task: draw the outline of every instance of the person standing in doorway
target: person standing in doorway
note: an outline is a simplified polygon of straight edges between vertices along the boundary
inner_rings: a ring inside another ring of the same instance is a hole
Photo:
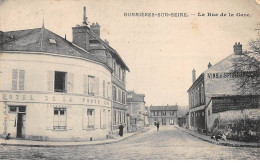
[[[160,122],[158,121],[156,125],[157,127],[157,131],[159,131]]]
[[[122,136],[123,136],[123,131],[124,127],[121,123],[120,125],[119,128],[119,135]]]

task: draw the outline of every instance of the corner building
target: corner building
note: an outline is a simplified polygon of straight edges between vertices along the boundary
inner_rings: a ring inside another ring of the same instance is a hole
[[[109,59],[103,60],[95,54],[91,52],[90,47],[91,43],[89,34],[94,33],[88,26],[86,22],[86,18],[84,15],[83,20],[83,24],[73,27],[73,42],[69,42],[66,38],[62,38],[44,27],[40,28],[6,32],[0,32],[0,49],[1,53],[0,62],[1,67],[0,80],[0,133],[2,137],[10,133],[12,138],[20,138],[32,140],[53,141],[82,141],[102,139],[106,139],[111,131],[112,127],[112,76],[113,69],[109,63]]]
[[[196,80],[195,70],[193,70],[193,85],[188,89],[189,99],[189,125],[191,129],[203,132],[211,133],[217,131],[223,133],[227,133],[229,130],[228,139],[241,140],[245,138],[248,131],[251,130],[251,132],[255,138],[260,136],[259,123],[260,125],[260,99],[259,92],[257,92],[253,89],[248,87],[247,92],[241,92],[235,82],[237,80],[244,74],[250,73],[254,73],[254,70],[250,70],[244,71],[239,74],[233,73],[233,65],[240,57],[247,57],[242,54],[242,46],[240,43],[233,45],[234,53],[228,56],[221,61],[212,66],[209,62],[208,70],[204,71]]]

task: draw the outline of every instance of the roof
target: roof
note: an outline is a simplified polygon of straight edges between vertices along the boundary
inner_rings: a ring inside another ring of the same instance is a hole
[[[145,103],[144,99],[145,95],[143,94],[137,94],[133,91],[127,91],[127,97],[126,102],[144,102]]]
[[[43,52],[59,54],[71,56],[83,57],[84,58],[102,63],[104,63],[103,62],[87,51],[83,49],[63,38],[47,29],[43,27],[41,28],[30,29],[24,30],[13,31],[3,32],[1,30],[0,37],[0,50],[3,51],[18,51],[39,52]]]
[[[123,66],[126,70],[130,72],[130,70],[126,64],[125,64],[123,60],[120,56],[115,49],[114,49],[104,41],[97,35],[91,30],[90,29],[91,33],[90,31],[91,38],[90,36],[90,41],[92,40],[95,44],[98,41],[100,43],[108,50],[114,54],[114,57],[119,61],[120,61]],[[103,48],[99,46],[97,45],[92,46],[94,45],[90,46],[94,49],[99,49],[101,48],[101,49]]]
[[[150,106],[150,110],[172,110],[177,111],[178,109],[178,105],[167,105],[165,106]]]
[[[233,53],[231,54],[225,58],[218,62],[210,68],[206,70],[202,73],[201,74],[196,80],[190,87],[188,90],[188,92],[194,88],[199,82],[200,80],[204,79],[204,74],[207,74],[209,72],[223,72],[232,71],[233,69],[233,64],[235,60],[241,57],[248,57],[248,56],[253,58],[257,60],[255,61],[260,61],[260,59],[259,55],[254,55],[251,53],[250,53],[246,55],[236,55]]]

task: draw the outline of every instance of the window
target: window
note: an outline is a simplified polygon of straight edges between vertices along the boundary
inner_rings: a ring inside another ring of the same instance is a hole
[[[122,95],[122,103],[125,104],[127,103],[124,101],[126,101],[125,98],[125,92],[123,90]]]
[[[122,77],[122,81],[125,82],[125,70],[123,70]]]
[[[161,115],[164,116],[166,115],[166,111],[161,111]]]
[[[53,125],[53,129],[66,129],[66,108],[54,108],[54,114]]]
[[[94,95],[94,81],[95,77],[93,76],[88,76],[88,94],[90,95]]]
[[[202,112],[202,116],[204,116],[204,112]]]
[[[103,80],[103,95],[104,99],[106,96],[106,92],[105,89],[106,91],[105,87],[105,83],[106,85],[105,80]]]
[[[210,110],[208,110],[208,116],[210,116]]]
[[[117,75],[117,71],[116,66],[117,68],[116,64],[115,60],[113,65],[114,67],[113,66],[114,74],[115,75]]]
[[[204,86],[202,82],[201,87],[201,103],[204,103],[204,97],[205,99],[204,90]]]
[[[88,126],[86,126],[90,129],[94,129],[95,127],[95,116],[94,112],[95,114],[94,109],[88,109],[87,112],[88,122]]]
[[[18,69],[13,69],[12,72],[12,90],[24,90],[25,72],[25,70],[19,70],[18,72]]]
[[[174,111],[170,111],[170,115],[174,115]]]
[[[126,113],[124,111],[123,118],[123,122],[126,123],[125,119]]]
[[[119,65],[119,79],[121,80],[122,75],[121,72],[122,74],[121,68]]]
[[[49,42],[52,44],[56,44],[56,40],[54,39],[49,39]]]
[[[116,86],[113,86],[113,100],[116,101],[117,99],[117,91]]]
[[[121,111],[118,111],[118,124],[121,124],[122,122],[121,115]]]
[[[10,114],[12,111],[12,113],[16,113],[16,108],[18,107],[14,106],[10,106],[9,109]]]
[[[66,82],[65,84],[66,78],[66,74],[68,73],[64,72],[55,71],[55,77],[54,88],[55,92],[66,92]]]
[[[154,115],[157,116],[159,115],[159,111],[154,111]]]

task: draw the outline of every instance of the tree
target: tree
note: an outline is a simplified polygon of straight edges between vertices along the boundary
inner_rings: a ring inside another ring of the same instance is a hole
[[[258,37],[258,39],[250,41],[249,40],[248,46],[249,44],[249,51],[245,51],[243,52],[237,57],[235,59],[232,66],[233,68],[232,73],[237,75],[236,76],[238,77],[233,78],[234,81],[237,88],[241,93],[242,94],[255,94],[260,95],[260,37]],[[256,28],[256,30],[260,30],[260,28]],[[260,26],[260,23],[257,25]],[[257,34],[260,36],[260,33]]]

